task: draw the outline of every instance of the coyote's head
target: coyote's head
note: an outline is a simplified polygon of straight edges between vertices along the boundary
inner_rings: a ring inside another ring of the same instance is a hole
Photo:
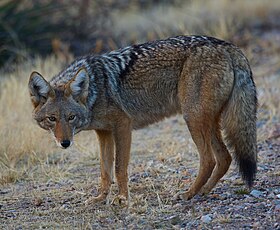
[[[78,71],[71,81],[64,85],[52,87],[50,83],[45,80],[42,75],[37,72],[32,72],[29,82],[29,90],[32,103],[34,107],[33,116],[41,128],[52,132],[59,147],[66,148],[72,145],[74,134],[80,131],[87,126],[89,122],[88,112],[86,105],[88,95],[89,81],[89,77],[86,70],[83,68]]]

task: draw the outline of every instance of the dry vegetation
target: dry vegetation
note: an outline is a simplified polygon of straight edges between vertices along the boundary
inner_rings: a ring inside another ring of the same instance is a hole
[[[180,34],[206,34],[226,39],[234,40],[240,30],[246,30],[246,27],[253,24],[263,23],[270,18],[269,14],[276,14],[279,10],[279,2],[272,0],[268,4],[264,1],[260,0],[256,0],[253,2],[249,0],[242,1],[216,0],[210,1],[185,1],[179,6],[168,6],[164,5],[155,7],[141,11],[137,9],[124,12],[115,11],[113,17],[114,25],[113,29],[114,33],[123,35],[123,32],[129,38],[136,41],[145,41],[148,39],[155,39]]]
[[[89,207],[84,206],[84,202],[90,195],[97,193],[99,178],[98,147],[94,132],[83,132],[75,138],[76,145],[69,150],[63,151],[57,148],[50,135],[38,127],[32,120],[31,113],[32,109],[27,89],[28,78],[31,71],[36,70],[48,78],[60,71],[65,60],[52,56],[44,59],[38,57],[30,61],[14,66],[15,71],[9,73],[1,72],[0,87],[0,228],[21,228],[25,229],[52,228],[146,228],[200,228],[205,229],[219,226],[232,229],[237,227],[246,228],[265,226],[254,223],[265,223],[268,229],[279,228],[277,217],[280,211],[275,209],[278,204],[271,199],[271,209],[257,209],[267,198],[261,197],[253,202],[252,206],[244,204],[245,212],[242,218],[237,215],[234,208],[246,201],[248,193],[238,179],[237,173],[232,169],[212,194],[205,198],[199,198],[187,203],[173,203],[172,196],[181,189],[186,189],[195,175],[198,161],[196,150],[183,121],[180,117],[171,118],[134,133],[130,171],[131,204],[129,210],[120,210],[105,204]],[[241,46],[251,62],[258,90],[259,100],[258,127],[259,171],[256,189],[275,195],[280,194],[280,164],[279,160],[280,142],[280,108],[279,104],[280,92],[280,5],[278,0],[265,1],[215,0],[213,1],[187,1],[182,5],[155,7],[146,9],[130,8],[125,11],[117,10],[112,13],[114,24],[113,32],[120,40],[119,44],[125,45],[136,42],[166,37],[176,34],[192,34],[201,33],[228,39]],[[211,223],[204,223],[200,217],[208,213],[213,213]],[[113,186],[113,193],[116,193],[116,186]],[[226,210],[233,206],[233,211]]]

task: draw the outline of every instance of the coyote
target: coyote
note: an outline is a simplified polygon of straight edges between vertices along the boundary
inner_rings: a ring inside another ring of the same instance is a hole
[[[32,72],[29,82],[29,89],[32,103],[34,107],[33,116],[40,127],[53,133],[58,147],[67,148],[73,144],[73,135],[83,130],[95,130],[99,141],[100,149],[101,177],[100,195],[89,199],[88,204],[106,200],[113,180],[113,163],[115,159],[115,173],[119,191],[117,196],[113,199],[113,203],[120,205],[127,205],[129,196],[128,187],[128,167],[130,156],[131,136],[132,130],[141,128],[176,114],[182,114],[198,150],[200,158],[200,165],[197,177],[187,192],[181,192],[180,198],[188,200],[198,193],[207,194],[226,173],[231,163],[232,159],[229,151],[233,153],[243,179],[249,188],[253,185],[256,172],[257,157],[256,148],[256,113],[257,105],[256,88],[248,61],[240,49],[232,44],[212,37],[198,36],[178,36],[163,40],[159,40],[135,45],[100,55],[91,55],[80,57],[48,82],[37,72]]]

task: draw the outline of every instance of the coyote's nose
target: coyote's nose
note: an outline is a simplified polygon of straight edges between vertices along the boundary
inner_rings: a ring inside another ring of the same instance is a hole
[[[68,140],[64,140],[61,142],[61,146],[64,148],[66,148],[70,146],[71,142]]]

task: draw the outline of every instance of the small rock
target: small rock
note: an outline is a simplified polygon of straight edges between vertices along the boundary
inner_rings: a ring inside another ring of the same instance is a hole
[[[8,190],[6,190],[2,189],[4,190],[0,189],[0,194],[6,194],[10,191]]]
[[[212,219],[210,215],[205,215],[201,217],[201,221],[205,223],[209,223],[213,220]]]
[[[255,229],[260,228],[261,224],[260,222],[256,222],[254,223],[253,223],[252,227]]]
[[[257,190],[252,190],[250,193],[250,195],[256,198],[260,198],[263,194],[261,191]]]
[[[276,198],[274,197],[276,196],[272,193],[269,193],[267,197],[267,198],[272,199]]]
[[[176,215],[172,216],[168,218],[169,220],[172,225],[176,225],[180,223],[181,221],[180,216],[179,215]]]
[[[275,212],[280,212],[280,205],[279,204],[275,206]]]
[[[59,209],[61,210],[65,210],[70,209],[70,206],[67,204],[62,204]]]
[[[150,177],[150,173],[149,172],[145,172],[143,173],[142,173],[141,177],[144,178]]]
[[[277,194],[276,196],[279,200],[280,198],[280,194]]]
[[[276,199],[271,202],[275,205],[280,205],[280,200],[278,198],[276,201]]]

